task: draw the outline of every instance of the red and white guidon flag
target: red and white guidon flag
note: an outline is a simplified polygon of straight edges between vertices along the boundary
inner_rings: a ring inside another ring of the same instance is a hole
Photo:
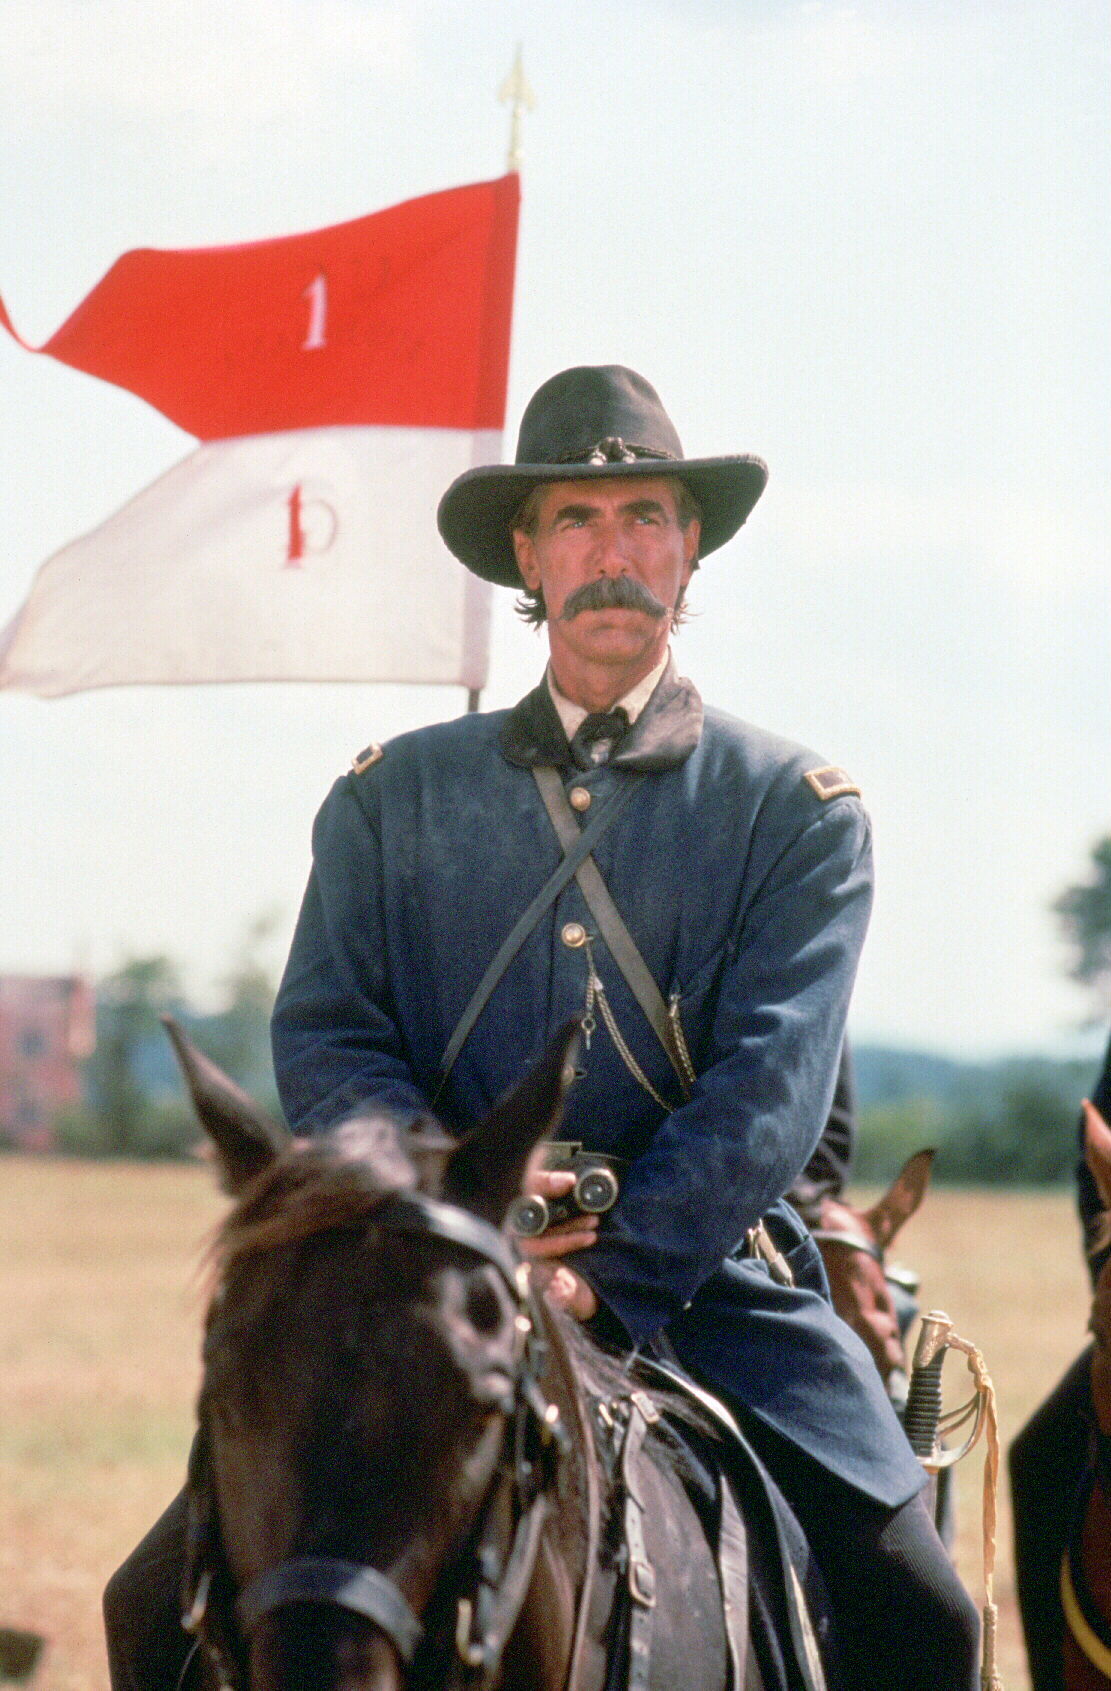
[[[135,392],[200,439],[199,448],[97,528],[43,563],[24,605],[0,637],[0,686],[51,696],[107,685],[280,679],[410,681],[483,687],[487,668],[491,589],[452,559],[437,534],[434,512],[443,490],[465,468],[499,459],[505,408],[519,195],[517,174],[407,201],[376,214],[316,232],[240,246],[184,251],[137,250],[123,255],[40,352]],[[1,301],[0,324],[16,335]]]

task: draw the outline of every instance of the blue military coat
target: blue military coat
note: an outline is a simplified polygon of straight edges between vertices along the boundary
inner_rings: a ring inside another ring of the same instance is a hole
[[[604,1218],[596,1245],[572,1260],[634,1343],[665,1329],[682,1360],[703,1378],[863,1491],[889,1504],[904,1502],[923,1481],[865,1350],[817,1292],[776,1286],[760,1263],[732,1258],[739,1239],[789,1187],[813,1150],[828,1111],[872,885],[868,818],[849,783],[807,778],[823,761],[803,749],[709,709],[671,666],[609,763],[584,773],[571,767],[566,737],[544,682],[511,711],[468,716],[398,737],[370,767],[337,781],[315,820],[313,867],[273,1019],[274,1063],[283,1104],[295,1132],[317,1132],[371,1100],[412,1120],[429,1109],[450,1035],[498,946],[562,858],[531,771],[536,764],[560,768],[585,817],[635,771],[646,775],[593,856],[664,997],[675,1003],[699,1079],[685,1101],[662,1048],[599,936],[593,953],[620,1029],[666,1109],[638,1084],[600,1022],[568,1093],[561,1136],[631,1160],[616,1207]],[[435,1109],[455,1132],[468,1130],[521,1078],[562,1024],[585,1009],[588,964],[583,948],[564,942],[569,924],[594,925],[576,882],[569,883],[514,958],[465,1043]]]

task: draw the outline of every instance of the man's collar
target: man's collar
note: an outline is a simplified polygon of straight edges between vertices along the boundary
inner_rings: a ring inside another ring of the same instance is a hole
[[[648,701],[667,668],[670,657],[669,648],[658,664],[610,708],[623,708],[630,724],[634,723]],[[585,708],[569,699],[561,692],[556,682],[549,661],[545,677],[554,704],[569,742],[589,713]]]
[[[691,682],[678,676],[673,659],[669,656],[662,674],[648,700],[606,764],[606,768],[658,772],[680,766],[696,747],[702,733],[703,709],[700,696]],[[499,735],[502,754],[518,767],[548,766],[563,768],[571,765],[569,742],[545,678],[512,710]]]

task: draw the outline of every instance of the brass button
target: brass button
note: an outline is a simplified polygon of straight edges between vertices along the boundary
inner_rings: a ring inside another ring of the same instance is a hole
[[[579,922],[568,922],[562,929],[561,936],[563,943],[570,948],[578,948],[584,945],[587,937],[585,928]]]
[[[580,786],[576,786],[570,790],[569,799],[571,806],[577,811],[584,812],[591,806],[592,796],[588,790]]]

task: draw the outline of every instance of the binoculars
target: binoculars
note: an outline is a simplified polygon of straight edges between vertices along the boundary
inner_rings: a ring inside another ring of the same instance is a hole
[[[624,1160],[584,1150],[579,1142],[552,1142],[546,1146],[545,1168],[554,1172],[572,1171],[576,1177],[574,1185],[567,1193],[556,1198],[528,1195],[518,1198],[511,1208],[509,1218],[511,1228],[519,1237],[538,1237],[556,1225],[573,1220],[581,1215],[603,1214],[613,1206],[619,1194],[619,1174],[625,1166]]]

